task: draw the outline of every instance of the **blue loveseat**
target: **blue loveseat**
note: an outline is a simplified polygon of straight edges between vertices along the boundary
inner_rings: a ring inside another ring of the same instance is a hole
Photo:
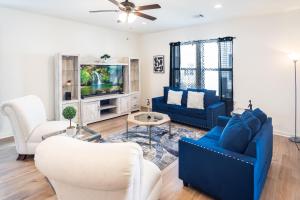
[[[216,91],[211,90],[199,89],[191,89],[183,90],[175,88],[164,87],[164,96],[158,97],[152,99],[152,111],[168,114],[172,121],[182,123],[196,127],[206,129],[210,129],[216,125],[217,117],[221,115],[225,115],[225,104],[219,100],[219,96],[216,96]],[[193,109],[187,108],[187,95],[188,91],[197,91],[205,93],[204,98],[204,109]],[[181,106],[168,104],[167,105],[168,93],[169,89],[177,91],[183,91],[182,99],[181,102]]]
[[[226,117],[218,117],[217,126],[212,129],[203,137],[198,140],[194,140],[189,138],[182,138],[179,142],[179,178],[183,180],[185,186],[190,185],[218,199],[229,200],[258,200],[262,191],[272,159],[273,141],[273,134],[272,119],[267,117],[264,123],[260,125],[260,128],[250,141],[246,147],[246,150],[242,153],[237,153],[220,147],[219,142],[223,130],[230,118]]]

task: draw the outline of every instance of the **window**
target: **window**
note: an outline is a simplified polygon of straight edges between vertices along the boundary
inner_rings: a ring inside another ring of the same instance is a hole
[[[171,43],[171,54],[170,87],[179,87],[183,89],[190,88],[200,88],[212,90],[215,90],[220,99],[226,102],[229,101],[228,105],[229,111],[233,105],[233,65],[233,37],[227,37],[212,40],[202,41],[196,41],[184,43],[176,42],[178,43]]]
[[[197,68],[196,49],[196,45],[182,45],[181,48],[180,55],[181,59],[180,74],[181,79],[180,84],[180,88],[194,88],[197,84]]]
[[[215,90],[218,95],[219,93],[219,58],[218,41],[213,41],[215,42],[210,42],[194,44],[185,44],[181,45],[181,50],[180,55],[181,59],[180,74],[181,79],[180,84],[180,88],[203,88],[211,90]]]
[[[218,47],[218,43],[216,42],[208,42],[206,43],[200,43],[201,53],[202,54],[201,59],[201,75],[202,87],[200,88],[203,88],[211,90],[215,90],[217,95],[219,94],[219,65],[218,60],[219,62]]]

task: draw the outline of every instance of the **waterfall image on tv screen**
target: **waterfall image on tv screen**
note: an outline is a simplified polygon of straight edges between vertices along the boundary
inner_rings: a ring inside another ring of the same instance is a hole
[[[81,68],[80,72],[81,86],[81,95],[82,97],[98,95],[109,94],[122,93],[123,91],[123,66],[119,65],[111,65],[107,66],[95,65],[82,65]]]

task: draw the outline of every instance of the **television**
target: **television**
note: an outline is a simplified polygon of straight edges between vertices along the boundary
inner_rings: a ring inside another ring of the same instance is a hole
[[[124,66],[120,65],[81,65],[80,70],[81,95],[82,98],[93,96],[109,94],[118,94],[123,93],[123,78]]]

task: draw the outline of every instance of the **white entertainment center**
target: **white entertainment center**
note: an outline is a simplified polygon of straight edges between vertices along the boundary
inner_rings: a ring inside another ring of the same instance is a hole
[[[62,113],[63,109],[68,106],[73,106],[77,111],[77,115],[73,121],[80,124],[88,124],[124,115],[130,114],[131,112],[140,110],[140,62],[138,58],[121,58],[116,60],[116,62],[88,62],[80,63],[80,54],[59,54],[56,56],[55,75],[55,114],[56,120],[64,120]],[[122,93],[112,94],[106,94],[84,97],[82,96],[81,91],[82,87],[80,74],[82,66],[99,66],[103,67],[108,66],[122,66],[123,70],[122,89]]]

